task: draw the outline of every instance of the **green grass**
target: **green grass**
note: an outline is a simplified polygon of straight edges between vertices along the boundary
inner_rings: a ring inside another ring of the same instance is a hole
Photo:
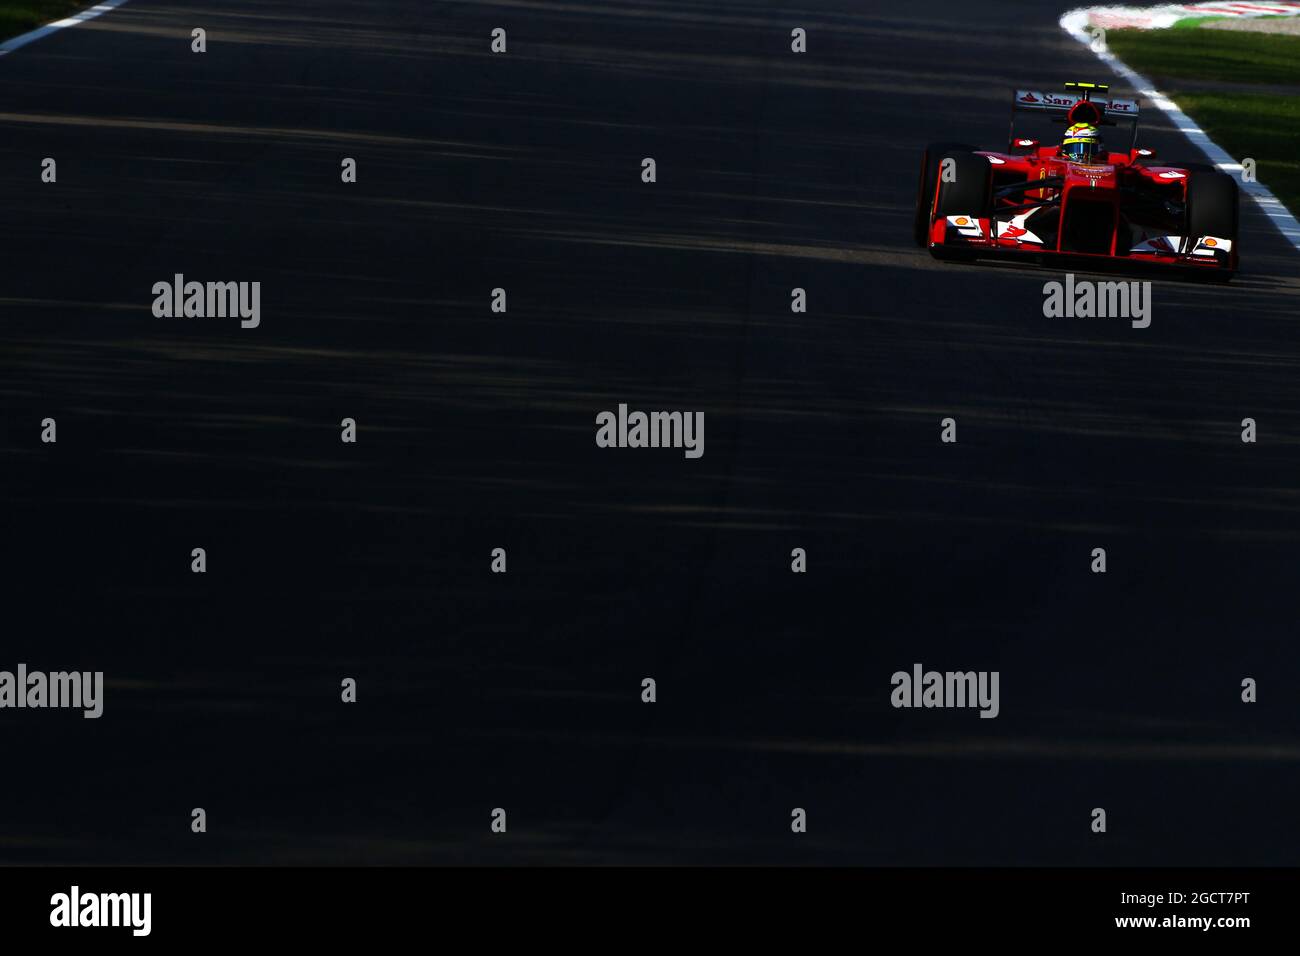
[[[1232,17],[1217,15],[1209,16],[1194,16],[1181,19],[1173,23],[1172,29],[1188,29],[1197,28],[1204,24],[1209,22],[1230,19]],[[1281,15],[1266,14],[1252,19],[1282,19]]]
[[[1127,65],[1156,81],[1209,136],[1237,159],[1255,158],[1257,179],[1269,188],[1292,212],[1300,212],[1300,97],[1235,91],[1211,92],[1214,82],[1300,86],[1300,36],[1194,29],[1145,31],[1135,30],[1108,31],[1107,44]],[[1178,80],[1197,81],[1194,89],[1180,88]]]
[[[1293,212],[1300,211],[1300,98],[1258,94],[1216,94],[1181,92],[1176,89],[1169,93],[1183,110],[1197,122],[1213,140],[1239,160],[1249,157],[1256,159],[1258,180],[1267,186]]]
[[[1106,36],[1107,46],[1125,62],[1139,72],[1151,77],[1192,80],[1300,86],[1300,36],[1198,29],[1167,30],[1110,30]]]
[[[55,20],[60,19],[93,5],[98,0],[0,0],[0,41],[4,40]]]

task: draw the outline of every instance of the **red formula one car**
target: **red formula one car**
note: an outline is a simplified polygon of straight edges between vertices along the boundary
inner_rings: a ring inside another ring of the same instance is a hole
[[[1157,164],[1152,148],[1137,148],[1137,102],[1111,98],[1107,85],[1067,82],[1064,94],[1019,90],[1014,93],[1009,150],[1001,153],[948,142],[929,145],[921,158],[914,227],[915,241],[940,259],[970,259],[987,256],[1032,257],[1041,262],[1075,258],[1088,260],[1087,265],[1106,263],[1160,266],[1227,282],[1238,268],[1238,187],[1231,176],[1203,163]],[[1066,126],[1045,145],[1015,128],[1021,113]],[[1131,122],[1127,152],[1110,151],[1103,142],[1102,127],[1114,127]]]

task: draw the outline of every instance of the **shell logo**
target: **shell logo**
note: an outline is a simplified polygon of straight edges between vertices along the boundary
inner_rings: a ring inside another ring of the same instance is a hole
[[[1215,247],[1218,243],[1216,239],[1212,238],[1207,238],[1204,242],[1205,245],[1209,247]]]
[[[955,224],[959,226],[965,226],[969,224],[969,219],[966,217],[959,217],[955,219]]]

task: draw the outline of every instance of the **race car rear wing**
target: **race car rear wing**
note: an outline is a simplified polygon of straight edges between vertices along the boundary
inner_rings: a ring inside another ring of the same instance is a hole
[[[1086,97],[1076,93],[1068,92],[1058,93],[1023,90],[1016,90],[1013,102],[1013,109],[1017,111],[1047,113],[1064,121],[1072,107]],[[1111,98],[1095,99],[1087,98],[1102,110],[1102,124],[1107,125],[1117,125],[1116,119],[1136,119],[1139,113],[1137,101]]]
[[[1013,91],[1011,133],[1011,141],[1015,142],[1015,115],[1022,112],[1037,113],[1054,122],[1066,122],[1075,106],[1081,102],[1087,102],[1096,108],[1096,121],[1102,125],[1118,126],[1121,121],[1131,122],[1132,134],[1130,151],[1136,146],[1139,108],[1136,100],[1119,99],[1110,96],[1108,86],[1104,84],[1077,82],[1066,82],[1064,92],[1047,92],[1017,89]]]

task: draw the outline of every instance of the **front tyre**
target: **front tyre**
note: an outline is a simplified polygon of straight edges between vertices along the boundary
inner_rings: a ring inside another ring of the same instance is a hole
[[[923,248],[928,245],[934,203],[935,189],[939,173],[941,159],[946,155],[972,152],[974,148],[964,144],[946,143],[931,143],[923,152],[920,160],[914,214],[914,240],[917,246]]]
[[[1229,262],[1239,262],[1238,236],[1239,228],[1239,191],[1235,179],[1229,174],[1219,171],[1195,172],[1187,179],[1184,234],[1188,250],[1199,239],[1208,236],[1229,240],[1232,244]],[[1229,281],[1234,273],[1228,269],[1216,274],[1216,281]]]
[[[934,205],[934,217],[938,219],[954,216],[968,216],[975,220],[988,217],[992,206],[992,177],[991,166],[985,157],[977,154],[948,152],[940,160],[952,160],[951,175],[947,181],[940,175]],[[969,261],[976,257],[974,252],[960,245],[932,245],[929,250],[934,258],[949,261]]]
[[[949,153],[941,158],[953,160],[952,175],[947,182],[942,179],[938,182],[935,209],[935,218],[959,215],[980,218],[987,217],[991,204],[992,171],[988,160],[983,156],[971,153]]]

